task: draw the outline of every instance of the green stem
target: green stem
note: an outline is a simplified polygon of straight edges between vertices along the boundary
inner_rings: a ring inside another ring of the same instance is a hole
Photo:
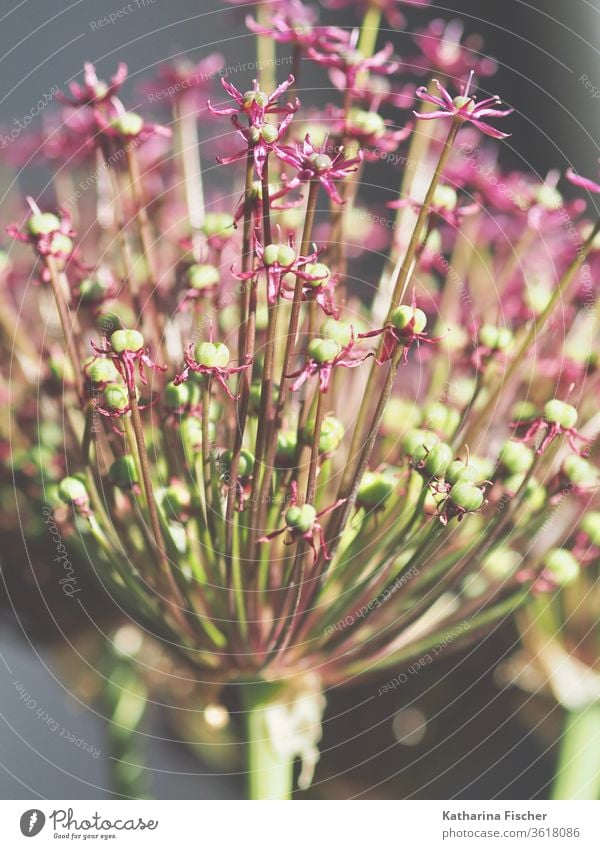
[[[273,701],[273,690],[275,685],[263,683],[245,685],[244,690],[244,701],[247,735],[246,745],[247,751],[247,776],[248,798],[254,800],[290,800],[293,782],[293,758],[289,755],[277,750],[274,745],[267,721],[267,712]]]
[[[561,739],[559,755],[552,795],[553,800],[596,800],[600,798],[600,702],[578,710],[571,710],[567,714]]]

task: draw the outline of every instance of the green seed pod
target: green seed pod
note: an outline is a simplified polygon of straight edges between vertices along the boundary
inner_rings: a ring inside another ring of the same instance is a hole
[[[301,506],[295,505],[288,509],[285,515],[285,520],[287,527],[296,532],[303,534],[310,532],[313,528],[316,521],[316,510],[311,504],[305,504]]]
[[[366,471],[363,477],[357,495],[356,502],[357,506],[368,511],[380,509],[384,507],[387,500],[392,494],[395,488],[395,483],[391,478],[383,473],[370,472]]]
[[[422,412],[419,406],[415,402],[396,397],[391,397],[384,412],[383,425],[386,431],[393,435],[401,435],[409,430],[418,428],[422,421]]]
[[[97,278],[84,278],[79,285],[79,295],[83,304],[95,304],[102,301],[106,297],[109,287],[109,283]]]
[[[260,130],[260,134],[263,140],[269,144],[271,144],[278,140],[279,132],[276,126],[268,124],[264,124]]]
[[[513,549],[506,547],[499,547],[487,554],[482,561],[482,570],[492,579],[496,581],[504,581],[515,573],[522,560],[521,554]]]
[[[248,90],[243,95],[243,99],[242,104],[244,109],[250,109],[254,103],[255,104],[262,108],[267,107],[269,98],[267,94],[259,89],[258,91],[252,90]]]
[[[424,468],[428,475],[438,478],[442,478],[445,474],[447,469],[453,458],[453,452],[450,446],[445,443],[437,443],[430,451],[425,459]]]
[[[188,285],[192,288],[197,290],[201,290],[212,287],[220,283],[220,272],[214,265],[206,264],[193,264],[186,270],[186,277]]]
[[[113,332],[110,337],[110,343],[114,352],[119,354],[127,351],[136,352],[144,347],[144,337],[139,331],[131,329],[121,329]]]
[[[67,504],[74,504],[80,508],[89,506],[89,497],[84,483],[78,478],[73,476],[63,478],[58,487],[58,494],[61,500]]]
[[[513,341],[513,335],[511,330],[506,327],[498,327],[488,324],[481,327],[479,333],[479,341],[481,345],[494,351],[506,351],[511,345]]]
[[[524,474],[529,470],[533,463],[534,459],[534,452],[528,447],[522,443],[510,441],[505,442],[499,454],[499,460],[505,470],[510,474]]]
[[[225,368],[230,360],[230,353],[228,347],[222,343],[202,342],[196,345],[194,349],[194,358],[196,362],[208,368]]]
[[[137,137],[143,129],[143,118],[138,114],[134,112],[127,112],[112,119],[110,123],[112,128],[118,133],[123,136],[132,137]]]
[[[305,281],[308,285],[314,288],[321,286],[328,281],[331,275],[331,271],[327,265],[319,262],[308,263],[303,270],[309,275],[315,279]]]
[[[219,236],[223,237],[233,235],[234,229],[234,219],[232,215],[222,212],[210,212],[205,215],[203,230],[205,234],[208,238]]]
[[[520,423],[533,420],[537,415],[537,407],[533,402],[523,401],[515,404],[511,409],[510,417],[512,421]]]
[[[103,395],[105,407],[109,410],[118,411],[124,410],[128,406],[129,402],[128,393],[126,389],[122,384],[114,383],[109,383],[104,389]]]
[[[484,496],[480,489],[470,483],[461,480],[452,486],[449,496],[453,503],[467,512],[473,512],[481,508],[484,502]]]
[[[85,370],[89,380],[93,383],[115,383],[120,380],[120,376],[113,361],[105,357],[96,357]]]
[[[30,235],[36,237],[49,234],[60,229],[60,221],[58,217],[52,213],[37,213],[32,215],[27,219],[26,228]]]
[[[551,424],[555,424],[564,429],[569,429],[576,426],[578,415],[576,409],[572,406],[557,399],[553,399],[545,404],[544,409],[544,419]]]
[[[592,488],[598,486],[599,480],[598,471],[594,465],[584,458],[576,454],[569,454],[565,458],[562,464],[562,471],[567,480],[577,486]]]
[[[583,518],[581,522],[581,529],[589,538],[590,542],[595,546],[600,546],[600,511],[589,511]]]
[[[330,454],[334,452],[339,448],[345,433],[345,428],[341,421],[335,417],[330,415],[325,417],[322,424],[321,433],[319,443],[319,452],[323,454]]]
[[[346,346],[350,343],[352,336],[352,324],[342,321],[330,317],[325,320],[321,326],[320,331],[323,338],[329,339],[334,341],[342,348]]]
[[[73,252],[73,240],[68,236],[60,232],[56,232],[51,236],[49,248],[50,252],[54,254],[69,255]]]
[[[426,406],[423,412],[423,422],[426,427],[434,431],[447,439],[452,437],[458,428],[460,421],[460,413],[454,408],[440,402],[432,402]]]
[[[177,410],[182,407],[186,407],[190,402],[190,390],[192,387],[196,388],[196,385],[188,381],[185,383],[176,384],[172,382],[165,385],[165,406],[172,410]]]
[[[279,466],[286,466],[293,462],[296,454],[297,446],[297,435],[295,430],[280,431],[277,436],[277,444],[276,461]]]
[[[533,512],[536,512],[544,506],[547,493],[545,487],[542,486],[536,478],[533,477],[528,480],[523,494],[524,506]],[[525,475],[521,474],[515,474],[506,479],[504,483],[506,490],[509,495],[514,496],[522,484]]]
[[[578,578],[580,571],[580,565],[571,552],[565,549],[559,548],[555,548],[547,552],[544,558],[543,563],[544,567],[550,574],[553,581],[560,587],[564,587],[573,584]]]
[[[181,432],[182,440],[190,446],[193,451],[197,452],[201,450],[202,442],[202,425],[200,420],[194,416],[185,416],[181,422]],[[209,428],[210,439],[214,439],[214,425],[212,425],[212,432]]]
[[[109,336],[116,330],[122,329],[135,323],[136,319],[132,309],[127,305],[117,302],[111,302],[110,309],[107,308],[103,313],[99,315],[96,321],[96,325],[103,334]]]
[[[348,123],[350,128],[359,133],[364,135],[377,137],[383,134],[386,128],[384,119],[376,112],[370,112],[356,108],[352,108],[348,114]]]
[[[339,344],[332,339],[325,339],[317,337],[311,340],[308,346],[308,356],[316,362],[320,364],[331,362],[337,357],[341,350]]]
[[[400,305],[393,310],[391,317],[391,324],[399,331],[407,331],[411,333],[418,334],[423,332],[427,323],[427,319],[426,315],[421,309],[412,307],[407,305]]]
[[[402,441],[402,446],[404,451],[413,461],[418,462],[425,460],[428,454],[439,441],[439,437],[431,431],[415,429],[407,432]]]
[[[243,448],[240,452],[238,464],[238,473],[239,477],[244,478],[249,477],[253,471],[255,461],[254,454]],[[233,454],[232,450],[228,450],[220,456],[219,461],[221,471],[223,476],[228,476],[231,469],[231,462]]]
[[[127,454],[115,460],[110,467],[108,474],[109,482],[120,489],[128,489],[138,483],[137,472],[134,459],[131,455]]]
[[[332,163],[332,159],[328,155],[320,153],[315,153],[310,156],[310,161],[313,167],[318,173],[322,173],[327,171],[331,167]]]
[[[178,517],[190,508],[191,504],[191,495],[187,487],[181,481],[173,481],[164,491],[162,497],[162,506],[168,518]]]
[[[469,462],[468,464],[461,460],[454,460],[448,465],[445,475],[447,481],[451,484],[455,484],[461,482],[473,484],[482,480],[482,475],[480,469],[475,465]]]

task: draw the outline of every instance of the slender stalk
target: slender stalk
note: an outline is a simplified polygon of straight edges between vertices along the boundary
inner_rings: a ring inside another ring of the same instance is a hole
[[[600,798],[600,703],[596,703],[580,709],[568,711],[560,741],[560,748],[552,794],[553,800],[596,800]]]
[[[63,289],[61,276],[58,270],[55,259],[50,256],[46,256],[46,263],[64,338],[67,353],[73,369],[76,388],[79,397],[83,398],[82,368],[81,329],[76,315],[71,314]]]
[[[268,704],[257,701],[251,696],[247,696],[246,718],[247,734],[247,770],[248,798],[252,800],[287,800],[291,798],[293,774],[293,761],[291,757],[275,748],[272,741],[266,719]],[[247,685],[248,690],[254,685]]]

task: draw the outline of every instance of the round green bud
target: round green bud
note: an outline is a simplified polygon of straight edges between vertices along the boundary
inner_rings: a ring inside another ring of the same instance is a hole
[[[238,475],[242,478],[249,477],[253,471],[255,459],[253,453],[243,448],[240,452],[238,464]],[[228,450],[221,455],[219,460],[222,473],[225,476],[230,473],[233,454],[232,450]]]
[[[211,212],[206,214],[204,221],[203,230],[206,236],[209,237],[232,235],[234,231],[234,217],[228,213],[220,212]],[[231,231],[228,233],[225,231]]]
[[[79,292],[82,303],[87,304],[93,304],[102,301],[106,295],[109,287],[107,283],[100,279],[96,278],[84,278],[79,285]]]
[[[323,263],[318,262],[314,263],[308,263],[303,270],[314,279],[305,281],[308,285],[314,288],[322,285],[327,282],[331,274],[329,267]]]
[[[165,388],[165,405],[171,409],[179,409],[185,407],[192,402],[192,398],[194,394],[198,399],[199,391],[197,384],[188,381],[177,385],[171,381]]]
[[[597,486],[599,482],[598,471],[594,465],[584,458],[576,454],[569,454],[565,458],[562,464],[562,471],[565,477],[574,485],[586,487],[593,487]]]
[[[279,131],[275,125],[265,124],[260,130],[260,135],[267,144],[271,144],[277,141],[279,135]]]
[[[451,438],[458,428],[460,421],[460,413],[454,408],[440,402],[432,402],[426,406],[423,412],[423,421],[426,427],[435,431],[445,438]]]
[[[422,412],[419,406],[414,402],[401,398],[391,397],[385,409],[383,423],[386,430],[392,434],[401,434],[411,429],[418,428],[422,421]]]
[[[332,339],[325,339],[317,337],[310,341],[308,347],[308,356],[316,362],[322,364],[333,361],[339,354],[341,349],[338,343]]]
[[[108,476],[109,482],[121,489],[127,489],[138,483],[136,466],[134,459],[131,455],[125,455],[116,459],[111,465],[109,469]]]
[[[529,470],[533,463],[534,459],[534,452],[528,447],[522,443],[508,440],[504,444],[499,455],[499,461],[509,474],[523,474]]]
[[[175,481],[165,488],[162,497],[162,506],[166,513],[168,518],[177,517],[183,512],[189,509],[191,505],[191,495],[187,487],[179,481]]]
[[[522,557],[520,553],[508,547],[500,547],[488,553],[484,558],[481,565],[484,572],[492,579],[496,581],[501,581],[505,580],[514,574],[522,560]]]
[[[357,506],[363,508],[368,511],[375,510],[383,507],[388,498],[392,495],[395,487],[395,482],[389,477],[384,474],[366,471],[361,481],[357,495],[356,502]]]
[[[135,137],[139,135],[143,128],[143,118],[138,114],[134,112],[127,112],[112,119],[110,123],[111,127],[118,133],[123,136]]]
[[[296,505],[289,508],[285,515],[285,520],[287,527],[296,532],[303,534],[310,532],[313,528],[317,517],[316,509],[310,504]]]
[[[77,506],[87,506],[89,503],[89,497],[84,483],[77,477],[70,476],[64,478],[60,483],[58,487],[58,494],[61,500],[67,504],[77,503]]]
[[[469,115],[475,107],[475,103],[470,97],[463,95],[458,95],[453,100],[453,106],[457,109],[462,109],[466,106],[466,111]]]
[[[111,359],[107,358],[97,357],[86,367],[86,373],[89,379],[93,383],[104,384],[117,382],[120,376],[114,364]]]
[[[321,153],[315,153],[310,157],[310,161],[314,169],[317,173],[321,173],[325,172],[331,168],[332,164],[332,159],[328,155]]]
[[[381,136],[385,131],[385,120],[376,112],[368,112],[364,110],[354,108],[349,111],[348,118],[348,122],[350,129],[362,134],[372,136]]]
[[[548,288],[545,284],[539,283],[528,285],[525,295],[526,301],[534,314],[539,315],[546,309],[552,298],[552,290]]]
[[[265,265],[270,266],[278,264],[284,267],[291,266],[297,258],[297,254],[291,246],[286,244],[273,243],[266,246],[264,250],[264,259]]]
[[[591,543],[595,546],[600,546],[600,511],[589,511],[583,518],[581,522],[581,529],[589,538]]]
[[[110,337],[110,343],[112,348],[115,353],[120,354],[126,351],[136,352],[144,347],[144,337],[139,331],[130,329],[121,329],[113,332]]]
[[[267,107],[269,99],[267,94],[261,90],[256,91],[254,90],[249,90],[245,92],[244,91],[242,104],[244,109],[249,109],[254,104],[255,104],[262,108]]]
[[[458,199],[457,193],[451,186],[442,184],[437,186],[434,193],[432,204],[435,208],[451,211],[455,209],[457,205]]]
[[[511,409],[510,417],[512,421],[520,423],[530,421],[537,416],[537,407],[533,402],[527,401],[517,402]]]
[[[544,419],[551,424],[555,424],[567,430],[575,426],[578,417],[576,409],[570,405],[557,399],[553,399],[545,404],[544,409]]]
[[[450,446],[445,443],[440,442],[431,449],[424,461],[424,470],[432,477],[440,478],[444,476],[446,471],[452,460],[453,456],[453,452]]]
[[[109,336],[115,331],[129,326],[134,323],[136,319],[132,309],[126,304],[115,302],[112,308],[107,310],[98,316],[96,321],[96,325],[103,334]]]
[[[194,349],[194,358],[199,364],[208,368],[225,368],[230,360],[230,353],[228,347],[222,343],[202,342],[196,345]]]
[[[277,436],[277,446],[276,457],[279,464],[285,465],[293,461],[295,457],[297,448],[297,434],[295,430],[280,431]]]
[[[208,264],[193,264],[187,269],[186,274],[187,282],[191,288],[199,290],[212,287],[220,283],[220,275],[219,271],[215,266]]]
[[[105,388],[103,393],[104,403],[107,409],[115,411],[125,410],[129,403],[128,392],[124,386],[117,383],[110,383]]]
[[[407,432],[403,438],[402,445],[404,451],[406,455],[416,462],[424,461],[428,454],[439,441],[439,437],[431,431],[415,429]]]
[[[343,439],[345,432],[344,426],[340,420],[333,416],[326,416],[322,424],[319,445],[319,452],[323,454],[330,454],[336,451],[339,447]],[[314,431],[314,424],[312,428]]]
[[[483,478],[478,467],[470,462],[468,464],[461,460],[453,460],[448,467],[445,476],[447,481],[451,484],[455,484],[461,482],[473,484]]]
[[[427,323],[427,319],[426,315],[421,309],[412,307],[407,305],[400,305],[394,309],[391,315],[391,324],[399,331],[406,331],[412,334],[418,334],[423,332]]]
[[[26,228],[30,235],[36,237],[49,234],[60,229],[60,220],[54,213],[36,213],[27,218]]]
[[[484,501],[484,496],[480,489],[470,483],[464,481],[460,481],[453,485],[450,491],[449,496],[453,503],[458,507],[468,512],[472,512],[480,509]]]
[[[73,242],[70,237],[60,232],[56,232],[51,236],[49,249],[52,254],[70,255],[73,250]]]
[[[545,568],[550,574],[552,579],[558,586],[563,587],[573,584],[578,578],[580,570],[580,565],[571,552],[565,549],[555,548],[547,552],[544,558],[543,563]]]
[[[328,317],[323,323],[320,328],[321,336],[325,338],[334,340],[342,348],[346,346],[350,343],[352,336],[352,326],[350,323],[334,319],[333,317]]]
[[[200,451],[202,443],[202,425],[200,420],[194,416],[190,415],[183,418],[180,425],[182,441],[188,444],[193,451]],[[212,434],[209,429],[209,436],[214,439],[214,431]]]
[[[481,327],[479,333],[479,341],[481,345],[494,351],[505,351],[509,348],[513,341],[513,335],[511,330],[506,327],[497,327],[490,324],[486,324]]]

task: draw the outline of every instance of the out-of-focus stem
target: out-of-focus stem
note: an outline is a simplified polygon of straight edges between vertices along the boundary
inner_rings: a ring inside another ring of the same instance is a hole
[[[600,703],[596,703],[580,709],[568,711],[561,736],[559,754],[552,794],[553,800],[596,800],[600,798]]]

